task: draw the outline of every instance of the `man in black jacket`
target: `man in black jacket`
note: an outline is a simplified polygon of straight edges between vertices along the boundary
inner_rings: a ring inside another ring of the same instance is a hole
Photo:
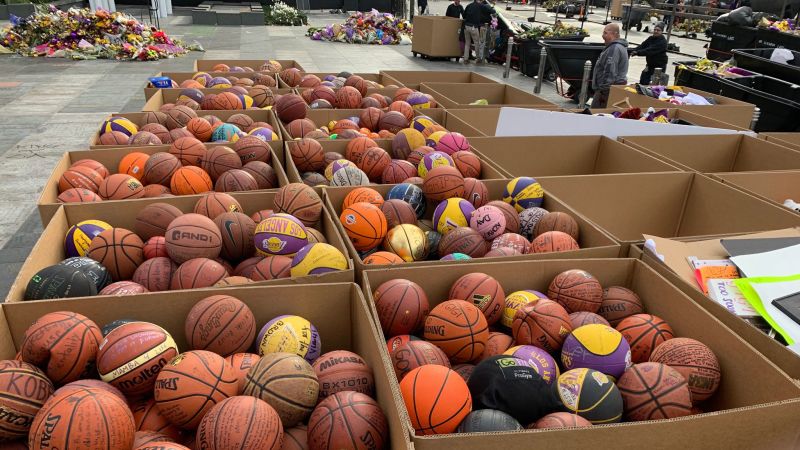
[[[663,22],[659,22],[654,27],[653,35],[647,38],[644,42],[631,52],[631,56],[645,56],[647,65],[641,74],[639,83],[643,85],[650,85],[652,76],[656,68],[660,68],[665,72],[668,61],[667,52],[667,41],[663,34],[665,26]]]
[[[455,0],[447,7],[446,14],[447,17],[458,18],[462,18],[464,11],[464,7],[460,4],[460,0]]]
[[[474,42],[476,50],[476,60],[479,65],[485,62],[484,48],[488,25],[487,19],[491,22],[491,16],[494,12],[493,8],[487,5],[484,0],[473,0],[465,9],[463,14],[465,30],[464,32],[465,40],[464,58],[463,63],[465,64],[469,63],[470,45]]]

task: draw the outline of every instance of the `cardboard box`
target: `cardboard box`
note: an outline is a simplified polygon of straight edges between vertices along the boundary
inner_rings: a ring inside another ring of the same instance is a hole
[[[489,137],[471,138],[470,143],[478,155],[496,165],[506,177],[534,176],[587,175],[609,173],[634,173],[679,171],[680,169],[621,142],[602,136],[558,136],[556,137]]]
[[[666,138],[662,136],[648,136],[620,137],[621,141],[652,155],[684,170],[705,173],[800,169],[800,152],[760,139],[742,134],[731,135],[673,136]]]
[[[198,111],[199,116],[208,115],[213,115],[225,121],[233,115],[238,114],[244,114],[250,117],[255,121],[265,122],[273,126],[273,130],[278,136],[279,140],[283,139],[278,119],[271,110],[215,110],[213,111]],[[129,112],[125,113],[110,114],[105,120],[115,117],[119,117],[128,119],[138,126],[141,126],[145,116],[145,112]],[[89,149],[102,149],[119,148],[119,145],[101,145],[99,139],[99,127],[98,131],[93,134],[89,141]],[[121,146],[126,148],[129,146]]]
[[[327,126],[332,121],[337,121],[343,119],[349,119],[353,117],[359,117],[363,109],[307,109],[306,118],[312,120],[318,127]],[[426,115],[438,123],[444,125],[446,118],[446,114],[444,108],[429,108],[425,109],[414,109],[415,116]],[[280,126],[285,140],[292,140],[293,138],[286,128],[286,124],[279,120],[275,120],[280,123]]]
[[[383,86],[390,85],[397,85],[398,87],[402,87],[402,85],[398,85],[395,81],[380,73],[362,73],[352,73],[352,75],[357,75],[368,81],[371,81]],[[339,73],[331,72],[307,72],[301,71],[301,76],[308,74],[315,75],[319,78],[324,81],[326,77],[331,76],[336,77]],[[280,86],[284,88],[291,87],[278,76],[277,80]],[[369,88],[367,93],[372,93],[377,88]],[[297,85],[296,89],[300,90],[305,89]]]
[[[580,232],[578,242],[581,249],[567,252],[530,254],[490,259],[478,258],[459,262],[459,264],[473,264],[499,260],[506,261],[587,258],[611,258],[620,256],[620,247],[611,237],[577,213],[567,204],[545,193],[544,202],[542,207],[552,212],[559,211],[572,215],[578,223]],[[342,212],[342,204],[345,197],[354,188],[348,187],[324,187],[325,206],[339,227],[340,232],[354,262],[357,275],[371,267],[365,264],[338,220]],[[500,200],[507,180],[485,180],[490,200]],[[454,264],[450,261],[427,260],[401,264],[409,268],[423,266],[450,267]],[[430,221],[437,203],[428,201],[423,220]],[[385,196],[394,185],[372,185],[371,187]]]
[[[179,85],[186,80],[191,80],[197,72],[160,72],[155,76],[163,76],[168,77]],[[248,78],[252,79],[255,75],[255,72],[206,72],[213,77],[226,77]],[[153,87],[148,83],[144,88],[145,98],[148,99],[161,89]],[[277,88],[277,74],[271,74],[270,77],[275,78]],[[259,76],[263,76],[265,74],[259,74]]]
[[[42,224],[46,226],[61,204],[58,200],[58,182],[63,173],[74,163],[82,159],[93,159],[103,164],[112,173],[117,173],[117,169],[122,158],[132,152],[139,152],[151,155],[158,152],[168,152],[170,148],[168,144],[158,146],[128,147],[99,150],[88,150],[65,152],[56,164],[45,184],[37,203]],[[285,155],[282,141],[269,142],[272,156],[270,162],[271,167],[275,170],[280,187],[289,183],[284,167],[284,159]],[[108,200],[103,203],[122,205],[131,200]],[[226,144],[212,143],[206,143],[204,147],[209,148]],[[199,199],[202,195],[193,195],[188,197]],[[73,205],[86,205],[77,203]]]
[[[792,227],[800,225],[800,218],[797,214],[727,186],[718,181],[697,173],[675,172],[673,173],[619,174],[584,176],[545,177],[537,178],[547,193],[568,205],[577,212],[598,226],[623,245],[623,252],[631,244],[643,241],[643,233],[671,238],[690,238],[711,237]]]
[[[266,58],[262,60],[246,60],[242,59],[238,60],[218,59],[201,59],[195,60],[193,68],[194,71],[204,71],[208,72],[212,70],[214,66],[221,64],[225,64],[231,67],[235,66],[252,68],[254,71],[258,71],[262,65],[270,59]],[[292,68],[296,68],[302,71],[306,70],[295,60],[286,60],[278,59],[271,61],[276,61],[281,64],[283,69]],[[241,73],[239,72],[228,72],[231,73]]]
[[[800,410],[797,385],[744,341],[643,262],[631,259],[599,260],[560,260],[454,265],[445,267],[405,268],[398,266],[382,270],[369,270],[363,273],[363,285],[368,304],[372,305],[371,293],[382,283],[395,278],[403,278],[419,283],[425,290],[432,307],[447,298],[450,287],[460,276],[472,272],[481,272],[495,277],[507,292],[525,289],[544,290],[559,272],[571,269],[582,269],[594,274],[603,286],[616,285],[626,286],[639,294],[647,312],[659,316],[669,323],[677,336],[694,338],[708,345],[718,357],[722,373],[720,388],[702,408],[706,413],[675,419],[596,426],[576,429],[528,430],[517,432],[415,436],[399,393],[396,396],[416,449],[485,449],[502,445],[502,449],[560,448],[691,448],[793,448],[800,438],[800,428],[788,417]]]
[[[0,349],[4,359],[13,359],[23,340],[25,331],[36,319],[47,313],[66,310],[83,314],[100,326],[121,318],[152,322],[166,329],[172,336],[180,350],[187,351],[184,329],[184,321],[191,308],[200,300],[210,295],[225,294],[234,296],[247,304],[253,313],[259,328],[277,315],[288,314],[300,315],[313,323],[321,336],[322,352],[337,350],[348,350],[359,354],[373,370],[376,398],[387,419],[390,432],[386,438],[386,449],[409,449],[407,429],[401,419],[394,400],[395,383],[389,380],[384,369],[381,350],[385,345],[377,336],[370,313],[358,286],[351,283],[338,283],[321,285],[248,287],[146,294],[130,297],[90,298],[78,300],[63,300],[7,304],[0,307]],[[333,316],[329,311],[338,311]]]
[[[732,173],[721,173],[713,174],[714,177],[719,179],[724,183],[770,202],[774,203],[783,207],[783,202],[788,199],[800,202],[800,171],[796,170],[794,171],[748,172]],[[788,208],[791,211],[795,211]]]
[[[481,109],[496,108],[503,106],[554,110],[561,109],[558,105],[538,96],[506,84],[490,83],[446,83],[424,82],[420,86],[420,91],[434,96],[445,108],[458,109],[466,109],[477,108]],[[488,105],[476,105],[470,104],[480,99],[488,100]]]
[[[459,83],[498,83],[497,81],[484,75],[479,74],[475,72],[459,71],[401,71],[389,70],[379,72],[396,82],[395,83],[412,89],[419,90],[421,83],[432,82]]]
[[[463,21],[462,19],[443,16],[415,15],[413,18],[413,28],[414,34],[412,44],[412,53],[415,57],[419,54],[430,57],[459,57],[463,55],[463,50],[460,45],[459,36]]]
[[[164,104],[176,102],[183,89],[160,89],[148,99],[142,109],[143,112],[152,111],[159,111]],[[285,94],[296,93],[295,89],[277,88],[270,88],[275,95],[281,95]],[[211,88],[213,89],[201,89],[199,90],[205,94],[218,94],[221,90]],[[212,113],[219,110],[201,110],[197,113]],[[242,110],[234,110],[239,112],[244,111]]]
[[[709,117],[716,120],[744,128],[749,129],[752,121],[755,105],[726,97],[687,87],[682,87],[684,92],[691,92],[707,98],[713,98],[716,103],[715,105],[673,105],[657,99],[625,91],[626,86],[620,85],[611,86],[608,104],[613,107],[618,106],[626,108],[630,106],[644,108],[650,107],[661,108],[667,106],[672,109],[687,110]]]
[[[796,379],[800,379],[800,356],[747,322],[735,315],[718,303],[710,299],[701,292],[685,258],[692,255],[702,259],[725,259],[729,255],[720,244],[719,239],[689,242],[654,238],[653,243],[660,256],[656,257],[650,249],[643,249],[638,246],[631,246],[630,256],[639,258],[654,269],[724,324],[791,377]],[[761,233],[734,236],[738,239],[789,237],[800,236],[800,229],[792,228]]]
[[[795,150],[800,150],[800,133],[782,132],[773,132],[771,133],[759,133],[759,137],[762,137],[768,141],[771,141],[794,149]]]
[[[52,217],[20,269],[16,278],[10,289],[5,301],[6,303],[23,301],[25,289],[32,276],[45,267],[58,263],[65,259],[64,243],[65,235],[71,226],[85,220],[102,220],[115,227],[120,227],[133,231],[136,216],[141,209],[153,203],[169,203],[185,213],[193,212],[199,196],[177,196],[160,198],[130,200],[123,203],[117,202],[101,202],[81,204],[66,204],[60,207]],[[273,202],[276,191],[261,191],[259,192],[238,192],[230,193],[241,205],[248,216],[260,210],[273,209]],[[347,270],[296,278],[286,278],[260,282],[258,284],[291,284],[335,282],[351,282],[354,278],[351,262]],[[338,230],[338,215],[335,221],[323,207],[323,213],[319,223],[314,226],[325,236],[327,243],[335,247],[347,256],[348,250]]]
[[[691,125],[714,128],[730,129],[743,132],[754,133],[748,129],[704,116],[694,111],[675,109],[666,109],[668,118],[681,121]],[[619,107],[617,108],[598,108],[590,110],[592,114],[610,114],[616,112],[622,112],[628,108]],[[579,113],[584,110],[572,109],[571,111]]]

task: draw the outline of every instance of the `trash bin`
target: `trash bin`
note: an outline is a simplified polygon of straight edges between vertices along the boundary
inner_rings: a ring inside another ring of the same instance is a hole
[[[695,70],[696,61],[674,62],[675,67],[674,76],[674,85],[685,86],[711,93],[719,93],[721,90],[722,80],[726,80],[748,86],[752,83],[752,79],[761,75],[752,73],[748,75],[724,77]]]
[[[777,86],[774,82],[779,80],[762,80],[758,78],[771,78],[762,76],[753,80],[753,88],[725,80],[721,84],[721,95],[756,105],[760,110],[760,116],[754,131],[759,132],[800,132],[800,123],[797,119],[800,115],[800,103],[789,100],[788,97],[775,95],[756,89],[768,85]],[[798,96],[787,91],[786,96]],[[794,85],[799,90],[800,86]]]
[[[731,58],[734,49],[745,49],[754,47],[756,36],[756,28],[735,26],[726,23],[715,21],[711,27],[711,39],[706,54],[708,59],[719,61],[725,61]]]
[[[555,41],[553,40],[561,41],[582,42],[586,36],[584,35],[576,35],[574,36],[561,37],[552,39],[531,39],[518,42],[519,46],[519,56],[520,72],[529,77],[533,77],[538,76],[541,47],[540,42]],[[555,75],[548,60],[546,58],[545,75],[545,79],[551,81],[555,80]]]
[[[779,63],[771,61],[770,58],[774,49],[770,48],[758,48],[754,49],[737,49],[732,51],[737,65],[745,69],[792,83],[800,83],[800,51],[791,51],[794,55],[794,59],[786,64]]]

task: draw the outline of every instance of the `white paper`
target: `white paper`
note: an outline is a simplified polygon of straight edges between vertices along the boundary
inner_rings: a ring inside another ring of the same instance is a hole
[[[730,259],[735,263],[743,277],[751,278],[756,277],[773,277],[788,276],[800,274],[800,245],[792,246],[772,251],[754,254],[731,257]]]
[[[701,106],[706,105],[710,105],[707,99],[701,96],[691,92],[689,92],[683,99],[683,105],[696,105]]]
[[[778,325],[786,333],[794,340],[796,344],[800,342],[800,324],[797,323],[772,304],[774,300],[800,292],[800,280],[795,280],[786,282],[750,283],[753,288],[756,292],[761,300],[766,312]]]
[[[695,126],[659,123],[622,119],[612,119],[590,115],[520,108],[501,108],[495,134],[497,136],[569,136],[588,135],[595,136],[600,135],[615,139],[621,136],[637,136],[660,135],[673,136],[677,134],[686,135],[706,135],[735,134],[739,132],[732,130]]]

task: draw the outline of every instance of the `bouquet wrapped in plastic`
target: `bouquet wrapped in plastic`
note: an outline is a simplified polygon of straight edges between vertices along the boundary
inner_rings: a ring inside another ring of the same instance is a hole
[[[319,28],[308,28],[307,35],[313,40],[319,40],[360,44],[393,45],[411,43],[412,27],[410,22],[396,17],[389,13],[381,13],[374,9],[368,12],[356,12],[351,14],[343,24],[333,24]]]

